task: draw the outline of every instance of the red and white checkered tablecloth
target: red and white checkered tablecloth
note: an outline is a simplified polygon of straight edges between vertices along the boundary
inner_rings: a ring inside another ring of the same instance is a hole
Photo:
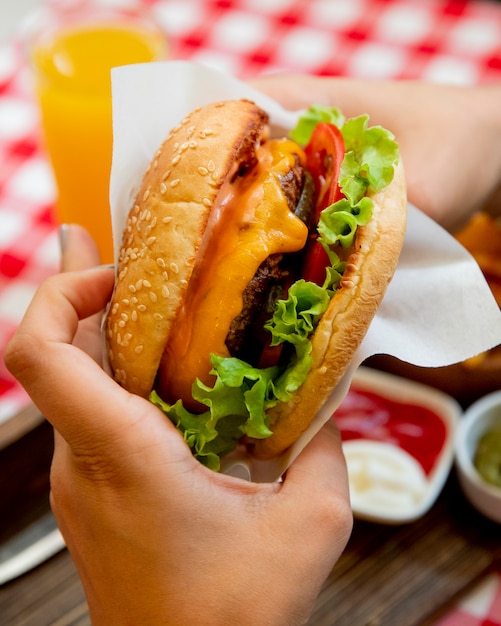
[[[172,57],[195,60],[221,68],[241,78],[246,78],[265,72],[288,70],[324,75],[401,79],[411,79],[462,84],[475,84],[501,81],[501,3],[470,0],[138,0],[152,8],[169,37]],[[28,74],[20,51],[19,38],[15,32],[10,42],[0,48],[0,355],[20,320],[36,288],[45,277],[57,271],[59,256],[57,230],[51,212],[55,194],[50,168],[40,148],[37,109],[32,99]],[[481,605],[473,607],[467,601],[442,622],[440,626],[501,625],[501,582],[496,573],[483,591]],[[29,401],[25,394],[8,373],[0,359],[0,422],[9,418]]]

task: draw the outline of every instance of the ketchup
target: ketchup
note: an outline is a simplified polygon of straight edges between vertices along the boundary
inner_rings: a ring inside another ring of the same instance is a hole
[[[342,440],[364,439],[395,444],[407,452],[419,462],[428,476],[434,467],[446,440],[447,433],[446,426],[438,414],[423,406],[399,402],[358,387],[354,383],[348,394],[335,413],[333,417],[340,430]]]

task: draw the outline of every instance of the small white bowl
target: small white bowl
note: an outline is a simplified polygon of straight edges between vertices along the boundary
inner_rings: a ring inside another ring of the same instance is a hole
[[[486,482],[481,476],[475,467],[473,461],[479,439],[485,432],[495,426],[501,427],[501,390],[489,394],[477,401],[468,408],[459,423],[456,435],[456,441],[455,460],[459,481],[464,493],[473,506],[484,515],[493,521],[501,523],[501,488]]]
[[[375,522],[389,524],[399,524],[411,522],[423,516],[431,507],[439,495],[450,472],[454,458],[454,437],[456,427],[462,413],[460,406],[453,398],[433,388],[403,378],[362,366],[356,371],[352,383],[352,390],[373,393],[380,398],[404,405],[413,405],[432,412],[444,425],[444,440],[430,468],[425,472],[418,460],[385,435],[378,420],[377,433],[372,432],[370,422],[366,422],[366,437],[343,440],[343,449],[347,463],[350,486],[352,509],[355,517]],[[334,412],[333,419],[338,421],[342,437],[346,426],[338,409],[338,415]],[[424,449],[426,445],[425,434],[416,433],[416,442],[421,439]],[[345,414],[350,419],[350,398],[346,397]]]

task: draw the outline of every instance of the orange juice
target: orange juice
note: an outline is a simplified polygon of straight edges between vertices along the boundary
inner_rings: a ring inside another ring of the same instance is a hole
[[[113,262],[113,251],[109,202],[109,182],[112,152],[111,67],[139,62],[147,62],[163,57],[164,42],[160,32],[130,23],[97,22],[71,26],[42,39],[31,49],[46,145],[51,161],[58,191],[57,216],[60,223],[79,223],[88,229],[98,245],[103,263]]]

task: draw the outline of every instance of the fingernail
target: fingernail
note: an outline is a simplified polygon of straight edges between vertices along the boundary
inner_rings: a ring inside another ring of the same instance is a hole
[[[63,254],[66,246],[68,233],[68,224],[62,224],[59,228],[59,239],[60,253]]]

